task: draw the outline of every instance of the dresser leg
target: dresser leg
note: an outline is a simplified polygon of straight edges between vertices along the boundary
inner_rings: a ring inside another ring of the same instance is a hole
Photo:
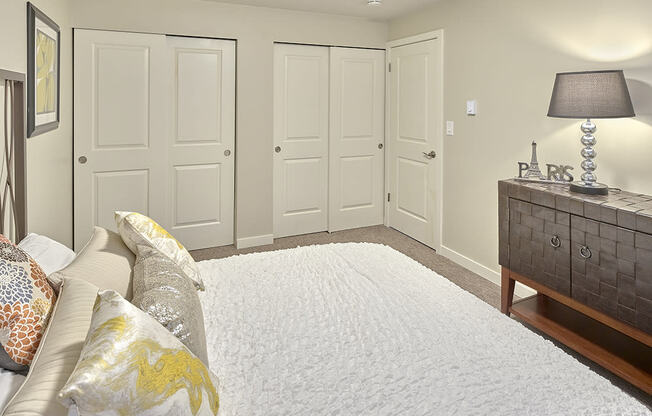
[[[501,271],[501,312],[509,316],[510,314],[509,310],[512,305],[514,293],[515,285],[515,280],[511,279],[509,269],[503,267]]]

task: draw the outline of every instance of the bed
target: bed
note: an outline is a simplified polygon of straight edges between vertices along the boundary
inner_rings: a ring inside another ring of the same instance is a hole
[[[220,379],[221,415],[430,415],[434,414],[491,415],[650,415],[648,409],[551,343],[417,262],[386,246],[350,243],[308,247],[201,262],[200,267],[208,288],[202,296],[211,367]]]
[[[317,246],[213,260],[198,263],[207,287],[201,298],[205,321],[210,367],[219,377],[220,415],[470,415],[651,415],[650,410],[552,344],[420,264],[388,247],[364,243]],[[91,283],[75,293],[67,286],[62,287],[52,317],[27,376],[0,370],[0,408],[3,416],[35,415],[62,416],[67,413],[55,397],[74,368],[87,332],[97,289],[112,288],[126,295],[130,292],[134,255],[116,234],[97,228],[90,242],[68,267],[56,273]],[[24,134],[20,120],[12,122],[11,132],[5,136],[5,145],[10,151],[0,183],[2,190],[2,231],[18,242],[26,236],[24,196],[24,153]],[[49,253],[54,247],[34,244],[34,252]],[[16,110],[11,117],[23,116]]]
[[[220,415],[409,415],[452,414],[475,415],[497,414],[508,415],[651,415],[650,410],[552,344],[420,264],[384,245],[352,243],[308,247],[199,262],[207,290],[200,295],[205,318],[210,366],[219,378]],[[57,384],[41,389],[39,380],[54,375],[63,384],[76,361],[74,353],[62,358],[64,369],[58,369],[60,358],[48,351],[79,349],[85,336],[82,319],[91,313],[94,297],[88,292],[80,311],[72,310],[61,321],[54,318],[50,326],[83,327],[64,336],[70,345],[52,347],[46,334],[37,360],[7,415],[23,414],[13,409],[17,400],[23,409],[36,407],[34,414],[65,415],[56,399]],[[90,243],[66,271],[87,260],[100,269],[108,268],[93,256],[111,254],[119,260],[129,255],[128,249],[106,240],[112,234],[101,229],[101,244]],[[129,281],[131,259],[113,268],[112,284]],[[18,387],[23,380],[21,375],[0,373],[0,386]],[[65,304],[69,300],[62,295],[58,301]],[[90,274],[78,269],[78,276]],[[34,402],[34,391],[41,401]],[[65,330],[54,327],[55,334]]]

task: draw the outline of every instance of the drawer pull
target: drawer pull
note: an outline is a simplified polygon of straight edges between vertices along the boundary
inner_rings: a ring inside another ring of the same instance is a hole
[[[562,243],[559,237],[555,235],[555,236],[552,237],[550,241],[551,246],[555,248],[560,248],[562,244]]]
[[[592,257],[592,253],[589,247],[585,246],[582,246],[580,249],[580,253],[581,257],[585,259],[589,259]]]

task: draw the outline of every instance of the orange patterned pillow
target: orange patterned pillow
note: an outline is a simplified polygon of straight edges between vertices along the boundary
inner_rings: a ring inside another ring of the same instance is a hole
[[[0,234],[0,345],[3,350],[0,355],[0,367],[12,370],[18,370],[23,369],[30,364],[38,347],[41,337],[45,330],[56,296],[46,280],[46,276],[38,264],[25,252],[13,244],[5,237]]]

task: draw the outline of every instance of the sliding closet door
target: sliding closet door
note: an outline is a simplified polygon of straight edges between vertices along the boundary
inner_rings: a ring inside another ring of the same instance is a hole
[[[113,215],[114,210],[136,211],[146,214],[171,231],[189,250],[231,244],[233,240],[235,108],[235,42],[170,36],[89,30],[75,30],[74,83],[74,148],[75,160],[74,175],[75,247],[83,247],[96,225],[115,230]]]
[[[275,44],[274,93],[274,236],[279,237],[323,231],[328,229],[328,139],[329,117],[329,48],[325,47]]]
[[[87,242],[95,225],[115,230],[113,210],[128,210],[141,212],[166,225],[167,155],[166,130],[167,110],[167,71],[161,69],[167,67],[166,36],[87,30],[75,30],[74,55],[74,214],[75,226],[74,232],[75,248],[81,248]]]
[[[214,247],[233,243],[235,134],[235,42],[210,39],[167,37],[168,57],[171,80],[168,128],[169,146],[168,184],[170,197],[168,202],[170,231],[189,248]]]
[[[347,48],[331,48],[330,63],[330,121],[329,190],[329,230],[333,231],[382,224],[384,215],[384,133],[385,51]]]

